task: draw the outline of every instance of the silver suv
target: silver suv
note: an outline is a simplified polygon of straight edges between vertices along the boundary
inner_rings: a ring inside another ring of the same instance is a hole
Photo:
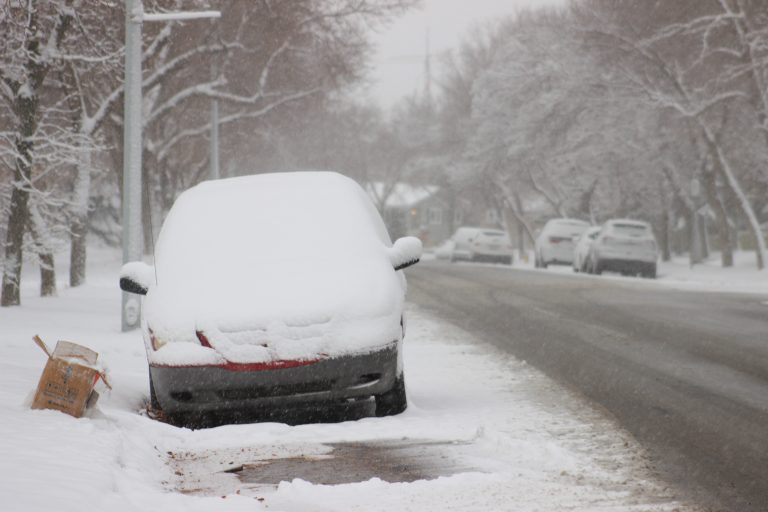
[[[646,222],[628,219],[614,219],[606,222],[602,227],[599,234],[591,246],[586,270],[590,273],[600,274],[604,271],[610,271],[619,272],[624,275],[640,275],[650,278],[656,278],[658,253],[656,241],[650,225]]]

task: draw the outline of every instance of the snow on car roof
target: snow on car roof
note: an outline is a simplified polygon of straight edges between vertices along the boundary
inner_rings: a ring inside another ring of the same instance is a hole
[[[180,260],[207,261],[224,261],[246,267],[255,264],[301,258],[327,260],[350,259],[364,253],[378,253],[391,242],[378,213],[357,183],[339,174],[328,172],[293,172],[264,174],[204,182],[184,192],[176,201],[165,221],[159,237],[156,254],[160,272],[173,272],[172,268],[163,268],[164,260],[172,260],[176,266]]]

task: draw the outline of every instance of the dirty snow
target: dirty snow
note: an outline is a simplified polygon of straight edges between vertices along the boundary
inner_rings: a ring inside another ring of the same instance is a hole
[[[609,419],[523,363],[495,352],[462,330],[444,324],[411,305],[405,347],[405,368],[411,406],[401,416],[326,424],[291,426],[276,423],[234,425],[196,431],[172,427],[140,415],[147,393],[147,372],[143,343],[138,332],[120,334],[118,277],[120,265],[117,252],[103,250],[90,252],[88,285],[77,289],[61,288],[59,298],[37,299],[34,269],[27,266],[21,307],[0,309],[0,477],[2,509],[11,512],[106,510],[115,511],[325,511],[374,510],[548,511],[552,510],[651,511],[692,511],[654,478],[637,444]],[[341,485],[320,485],[288,475],[277,485],[243,484],[235,474],[221,472],[232,465],[290,458],[316,459],[329,456],[331,443],[375,443],[405,440],[452,443],[461,469],[440,478],[393,484],[376,477]],[[114,391],[103,391],[97,409],[85,418],[75,419],[54,411],[31,411],[27,404],[47,358],[30,339],[37,332],[50,344],[64,338],[93,348],[109,366]]]

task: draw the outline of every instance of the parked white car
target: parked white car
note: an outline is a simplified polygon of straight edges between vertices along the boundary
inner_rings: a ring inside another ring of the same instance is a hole
[[[535,241],[535,267],[544,268],[551,264],[572,265],[574,256],[574,238],[579,236],[589,227],[589,223],[574,219],[557,218],[559,219],[551,219],[547,222]]]
[[[177,424],[223,412],[254,412],[334,405],[374,398],[376,415],[398,414],[407,407],[402,355],[405,278],[400,270],[419,261],[422,248],[419,238],[404,237],[392,244],[379,213],[358,184],[340,174],[324,172],[298,172],[248,176],[201,183],[180,195],[167,215],[157,242],[154,269],[142,262],[126,263],[121,272],[120,286],[124,291],[144,295],[142,326],[148,359],[151,403]]]
[[[513,249],[508,234],[500,230],[471,227],[460,227],[450,240],[454,243],[450,261],[487,261],[511,264],[513,260]]]
[[[656,241],[651,226],[646,222],[629,219],[614,219],[606,222],[602,227],[597,237],[591,245],[587,267],[587,271],[591,273],[600,274],[604,271],[610,271],[619,272],[624,275],[635,275],[639,274],[644,277],[655,278],[657,271],[658,250]]]
[[[602,229],[598,226],[591,226],[581,234],[576,241],[575,245],[573,261],[573,268],[574,272],[585,272],[591,246],[594,241]]]

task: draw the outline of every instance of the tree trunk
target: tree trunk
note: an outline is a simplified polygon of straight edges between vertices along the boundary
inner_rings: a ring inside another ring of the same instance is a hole
[[[57,291],[54,258],[53,254],[49,252],[46,252],[39,255],[41,281],[40,296],[42,297],[57,296]]]
[[[662,261],[667,262],[671,260],[670,233],[670,220],[669,209],[665,206],[662,212],[661,224],[660,243],[661,255]]]
[[[723,267],[732,267],[734,263],[733,249],[730,231],[730,221],[723,203],[717,193],[717,186],[714,172],[703,173],[703,182],[709,205],[714,209],[718,230],[718,237],[720,241],[721,249],[721,262]]]
[[[33,143],[29,139],[36,129],[36,102],[30,98],[20,100],[27,111],[29,117],[22,123],[21,138],[17,140],[16,145],[18,155],[14,172],[14,181],[8,221],[2,290],[0,297],[0,306],[20,305],[20,286],[23,255],[23,241],[25,230],[29,216],[28,204],[29,194],[28,184],[31,180],[31,168]]]
[[[707,126],[701,123],[708,144],[713,154],[716,171],[721,174],[723,180],[736,197],[740,208],[745,216],[747,220],[756,242],[756,262],[758,270],[762,270],[764,268],[766,256],[766,243],[757,217],[747,197],[730,166],[730,163],[725,156],[720,146]]]
[[[663,176],[658,180],[659,196],[661,201],[662,211],[661,216],[660,245],[662,262],[663,261],[667,262],[671,260],[670,227],[670,202],[666,191],[664,187],[664,177]]]
[[[76,287],[85,283],[86,277],[87,246],[86,242],[87,229],[87,214],[84,218],[74,218],[70,225],[71,236],[70,245],[70,260],[69,283],[71,287]]]
[[[30,6],[27,30],[29,35],[25,47],[27,54],[25,66],[25,83],[6,80],[5,87],[9,86],[15,96],[13,100],[12,110],[17,121],[15,146],[17,151],[5,250],[5,263],[0,296],[0,306],[20,305],[20,286],[23,255],[23,237],[29,217],[28,202],[34,156],[32,140],[36,133],[39,119],[39,103],[38,92],[43,86],[50,64],[49,60],[41,58],[41,49],[45,48],[46,52],[54,53],[71,22],[71,16],[62,10],[52,34],[55,38],[50,39],[45,46],[40,40],[43,36],[38,23],[37,11]]]
[[[71,287],[76,287],[84,284],[86,276],[88,218],[88,202],[90,193],[91,167],[91,155],[89,150],[83,148],[77,167],[77,174],[73,194],[73,201],[74,205],[70,227],[71,236],[70,247],[70,263],[69,282]]]
[[[146,158],[147,152],[145,151],[145,155],[144,164],[142,170],[142,189],[141,193],[142,199],[142,224],[143,246],[144,254],[149,254],[153,247],[154,241],[154,236],[152,222],[152,194],[151,196],[152,185],[149,180],[150,176],[147,170],[149,166]]]
[[[22,251],[24,234],[28,216],[28,204],[29,194],[24,178],[29,179],[30,168],[19,159],[16,164],[14,188],[12,192],[8,222],[4,263],[4,270],[2,282],[2,291],[0,297],[0,306],[20,305],[20,285],[23,255]]]
[[[35,251],[38,256],[40,268],[41,285],[40,292],[41,297],[56,296],[57,292],[55,267],[50,234],[45,222],[36,205],[33,201],[29,206],[28,228],[34,242]]]

